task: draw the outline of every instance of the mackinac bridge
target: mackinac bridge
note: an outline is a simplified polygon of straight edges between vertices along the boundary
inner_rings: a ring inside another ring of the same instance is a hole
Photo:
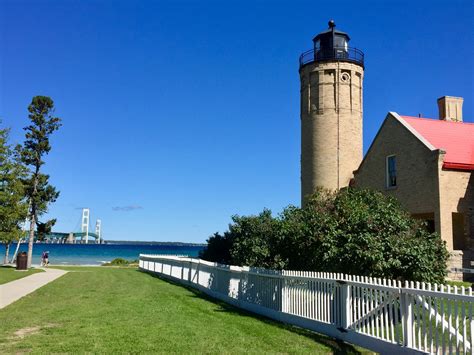
[[[83,208],[80,224],[80,229],[72,232],[53,232],[45,233],[41,236],[35,233],[35,241],[44,243],[67,244],[103,244],[104,242],[102,235],[102,224],[100,219],[96,219],[95,228],[93,232],[90,229],[90,208]]]

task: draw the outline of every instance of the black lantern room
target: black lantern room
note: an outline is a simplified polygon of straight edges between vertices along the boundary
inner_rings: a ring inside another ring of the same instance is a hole
[[[350,39],[348,34],[336,29],[335,21],[331,20],[328,23],[329,27],[326,31],[319,34],[313,39],[315,59],[318,60],[331,59],[335,59],[339,58],[342,59],[347,58],[348,54],[348,43]]]
[[[364,57],[363,52],[355,48],[350,48],[348,45],[350,38],[348,34],[336,29],[335,21],[331,20],[328,23],[329,27],[326,31],[319,33],[313,40],[314,46],[313,50],[303,53],[300,59],[300,66],[304,65],[311,62],[315,62],[331,60],[346,61],[355,63],[363,66]]]

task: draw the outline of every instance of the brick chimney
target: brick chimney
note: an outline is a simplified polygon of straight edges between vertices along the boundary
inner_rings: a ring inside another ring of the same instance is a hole
[[[439,112],[439,118],[440,120],[456,122],[462,122],[462,112],[463,98],[460,97],[444,96],[437,100],[438,104]]]

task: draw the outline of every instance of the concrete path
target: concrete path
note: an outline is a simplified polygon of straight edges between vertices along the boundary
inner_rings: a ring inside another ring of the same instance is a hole
[[[0,285],[0,309],[1,309],[23,297],[33,292],[39,288],[51,282],[65,274],[67,271],[55,269],[42,268],[45,272],[36,273],[29,276]]]

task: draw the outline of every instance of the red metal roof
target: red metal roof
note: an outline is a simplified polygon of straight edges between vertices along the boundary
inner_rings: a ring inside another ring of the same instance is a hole
[[[441,149],[447,152],[444,159],[443,168],[450,169],[474,171],[474,123],[456,122],[444,121],[436,119],[409,117],[411,116],[402,116],[402,118],[426,140],[437,149]]]

